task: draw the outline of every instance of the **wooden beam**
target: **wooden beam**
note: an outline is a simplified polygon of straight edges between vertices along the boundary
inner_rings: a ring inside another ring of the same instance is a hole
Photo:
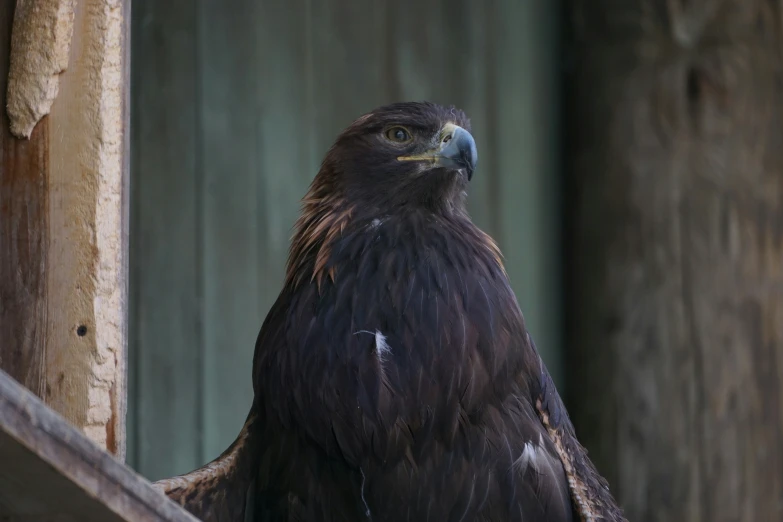
[[[37,2],[15,2],[2,2],[0,9],[0,92],[9,110],[0,116],[0,339],[0,366],[99,444],[124,459],[125,447],[127,217],[127,194],[128,0],[44,0]]]
[[[57,414],[43,404],[39,399],[4,372],[0,370],[0,463],[0,520],[117,521],[158,521],[195,522],[195,518],[156,490],[152,485],[97,446]]]
[[[573,274],[568,357],[572,416],[578,435],[609,482],[630,521],[724,521],[781,520],[783,491],[783,160],[781,37],[782,3],[757,0],[703,0],[696,2],[573,0],[569,16],[572,25],[569,128],[573,132],[567,154],[570,164],[573,248],[568,257]]]

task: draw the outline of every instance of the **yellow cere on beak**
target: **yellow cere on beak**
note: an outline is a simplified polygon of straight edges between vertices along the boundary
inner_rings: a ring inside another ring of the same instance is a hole
[[[452,123],[447,123],[439,132],[436,147],[424,153],[416,155],[397,157],[398,161],[422,161],[437,162],[440,156],[442,150],[448,142],[448,140],[444,141],[444,138],[448,136],[453,136],[455,129],[462,128]]]
[[[477,157],[476,144],[471,134],[463,128],[452,123],[448,123],[438,132],[437,144],[434,148],[418,155],[404,156],[397,157],[398,161],[420,161],[427,162],[451,169],[465,170],[470,180],[476,167]]]

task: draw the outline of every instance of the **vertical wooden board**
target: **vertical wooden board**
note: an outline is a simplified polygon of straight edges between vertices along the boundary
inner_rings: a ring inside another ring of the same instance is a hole
[[[128,174],[124,169],[128,151],[124,149],[126,129],[123,109],[126,84],[123,77],[124,32],[123,5],[119,0],[82,0],[75,5],[69,67],[59,76],[59,90],[50,112],[49,245],[47,336],[47,404],[85,432],[94,442],[121,457],[124,453],[124,415],[117,397],[126,394],[124,362],[126,347],[125,331],[127,309],[124,288],[126,280],[123,235],[123,184]]]
[[[261,120],[259,80],[279,73],[263,66],[259,59],[259,21],[263,15],[254,0],[243,0],[226,9],[223,3],[204,0],[199,2],[198,54],[199,58],[200,161],[203,172],[203,241],[201,278],[204,290],[204,318],[203,401],[202,406],[204,441],[202,461],[206,462],[220,454],[239,432],[252,402],[252,383],[250,366],[255,341],[262,319],[258,295],[260,290],[259,267],[262,247],[258,229],[260,207],[258,197],[262,174],[259,163],[259,125]]]
[[[783,348],[781,293],[783,286],[783,162],[780,118],[783,114],[780,3],[735,1],[668,4],[669,10],[649,11],[649,2],[598,2],[572,2],[575,64],[569,121],[574,130],[570,150],[575,211],[570,218],[579,257],[570,300],[574,321],[568,362],[576,389],[574,422],[593,458],[614,489],[631,521],[675,520],[779,520],[783,495],[781,396]]]
[[[314,139],[314,153],[319,163],[339,133],[357,117],[389,101],[390,91],[388,80],[384,75],[385,3],[378,0],[350,3],[337,0],[311,0],[309,7],[312,19],[310,44],[312,59],[314,121],[316,128]]]
[[[556,383],[562,387],[560,356],[561,333],[558,260],[559,230],[557,225],[558,207],[558,187],[553,181],[557,176],[556,151],[557,94],[554,87],[556,72],[552,64],[555,59],[555,42],[552,35],[555,27],[556,7],[544,2],[514,2],[510,1],[498,2],[491,25],[495,28],[496,43],[494,88],[490,96],[497,100],[494,156],[497,160],[501,232],[497,238],[503,251],[512,285],[517,295],[529,329]]]
[[[155,479],[188,471],[201,463],[201,391],[202,387],[200,318],[199,237],[200,213],[196,156],[198,144],[196,112],[197,82],[195,1],[191,0],[133,0],[132,96],[133,116],[132,162],[133,218],[131,225],[132,316],[130,336],[130,353],[134,376],[130,384],[132,416],[128,432],[134,459],[131,464],[148,478]]]
[[[45,364],[47,265],[48,241],[48,147],[49,133],[48,118],[44,118],[35,128],[29,141],[16,139],[10,132],[8,117],[5,109],[12,27],[15,2],[3,2],[0,6],[0,97],[2,101],[0,113],[0,338],[4,340],[0,345],[0,367],[39,396],[45,397],[46,370]]]
[[[124,410],[121,396],[125,394],[125,251],[122,228],[124,167],[126,162],[124,105],[126,88],[123,66],[124,34],[123,2],[116,0],[88,0],[37,5],[18,3],[15,12],[7,2],[4,13],[4,66],[2,91],[8,103],[3,103],[2,169],[2,211],[0,241],[4,255],[0,263],[3,324],[6,342],[0,354],[3,366],[97,444],[120,457],[124,457]],[[16,139],[6,134],[9,114],[16,133],[33,138]],[[14,22],[9,62],[8,38],[12,15]]]

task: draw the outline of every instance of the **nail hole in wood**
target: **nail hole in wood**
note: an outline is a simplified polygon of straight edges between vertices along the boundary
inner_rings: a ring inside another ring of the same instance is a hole
[[[700,74],[696,68],[690,68],[687,73],[686,84],[686,91],[688,99],[692,102],[697,102],[701,95],[702,88]]]

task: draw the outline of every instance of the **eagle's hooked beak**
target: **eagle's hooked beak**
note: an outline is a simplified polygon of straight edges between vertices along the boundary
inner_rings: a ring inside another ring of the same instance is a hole
[[[465,169],[469,180],[471,179],[477,164],[477,149],[474,138],[466,129],[448,122],[439,133],[438,145],[435,149],[419,155],[398,157],[398,161],[428,161],[437,166],[458,170]]]

